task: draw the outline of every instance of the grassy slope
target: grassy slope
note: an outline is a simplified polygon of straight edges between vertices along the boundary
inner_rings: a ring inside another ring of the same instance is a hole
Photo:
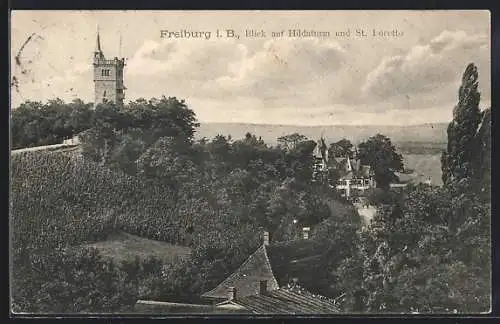
[[[191,249],[187,247],[148,239],[122,232],[117,232],[108,236],[106,240],[86,244],[81,246],[86,247],[96,248],[103,256],[111,258],[116,261],[132,260],[137,256],[141,259],[145,260],[149,257],[154,257],[169,263],[177,262],[178,258],[183,259],[190,255]]]

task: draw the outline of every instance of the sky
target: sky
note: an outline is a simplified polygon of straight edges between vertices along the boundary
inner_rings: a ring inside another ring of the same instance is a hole
[[[207,122],[303,125],[402,125],[449,122],[456,104],[462,75],[468,62],[478,65],[482,110],[491,104],[491,84],[490,13],[486,11],[225,11],[13,11],[11,15],[11,77],[16,79],[16,85],[11,88],[12,109],[27,100],[46,102],[57,97],[69,102],[77,97],[87,102],[93,102],[92,58],[96,42],[96,33],[99,28],[102,49],[106,58],[125,57],[127,64],[124,74],[126,101],[172,96],[185,100],[200,122]],[[191,31],[211,32],[210,37],[190,38],[161,37],[161,30],[170,32]],[[288,37],[288,31],[296,29],[323,33],[312,37]],[[245,30],[265,31],[264,37],[245,37]],[[227,30],[233,30],[238,37],[227,37]],[[215,36],[218,29],[222,37]]]

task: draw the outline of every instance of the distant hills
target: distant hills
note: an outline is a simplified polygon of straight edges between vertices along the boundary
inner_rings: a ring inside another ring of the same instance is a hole
[[[325,138],[328,143],[337,141],[345,137],[355,143],[365,140],[369,137],[379,133],[388,136],[394,143],[403,142],[418,142],[447,143],[447,123],[424,124],[420,125],[397,126],[391,125],[387,126],[381,125],[343,125],[321,126],[305,126],[261,124],[229,123],[201,123],[196,134],[196,138],[201,138],[205,137],[211,139],[218,134],[225,135],[230,135],[234,139],[240,139],[248,132],[261,137],[267,143],[273,145],[277,143],[277,138],[287,134],[291,134],[296,132],[304,135],[313,140],[319,139],[323,133]]]

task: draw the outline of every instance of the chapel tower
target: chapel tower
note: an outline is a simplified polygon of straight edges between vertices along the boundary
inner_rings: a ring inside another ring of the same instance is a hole
[[[123,105],[125,87],[123,80],[123,72],[125,64],[125,59],[116,57],[111,60],[107,60],[104,55],[101,48],[99,30],[97,33],[96,46],[93,59],[94,91],[94,107],[101,103],[111,101],[119,105]]]

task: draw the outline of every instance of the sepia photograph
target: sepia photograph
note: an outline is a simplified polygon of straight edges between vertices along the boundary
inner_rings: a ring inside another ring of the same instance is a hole
[[[12,10],[10,20],[10,112],[9,279],[11,316],[88,315],[103,314],[156,316],[203,315],[258,315],[487,314],[491,312],[491,12],[484,10],[220,11],[114,11]]]

